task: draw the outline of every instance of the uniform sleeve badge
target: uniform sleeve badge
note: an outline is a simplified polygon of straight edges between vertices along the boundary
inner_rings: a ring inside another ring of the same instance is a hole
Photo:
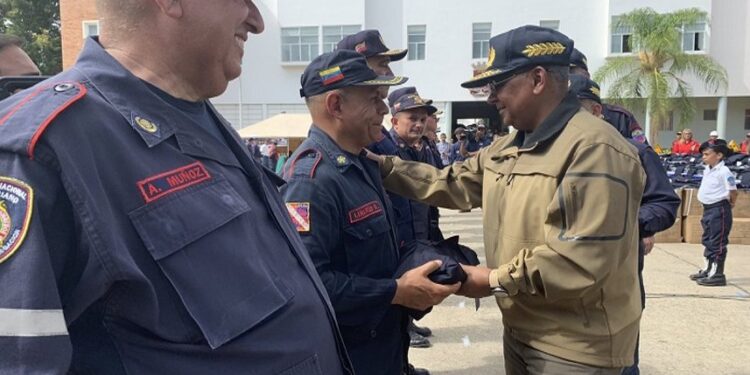
[[[734,176],[733,175],[729,175],[728,177],[727,175],[727,181],[729,185],[729,186],[733,187],[736,186],[736,180]]]
[[[300,233],[306,233],[310,231],[310,202],[287,202],[286,205],[287,209],[292,221],[295,226],[296,230]]]
[[[7,177],[0,176],[0,264],[8,259],[16,252],[23,242],[27,233],[31,217],[33,205],[33,189],[28,185],[22,181]]]

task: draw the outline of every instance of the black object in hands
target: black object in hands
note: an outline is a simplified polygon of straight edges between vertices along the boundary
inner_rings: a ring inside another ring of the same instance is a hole
[[[460,264],[476,266],[480,263],[476,252],[467,246],[459,245],[459,236],[454,236],[441,241],[416,240],[407,242],[400,248],[400,263],[395,275],[396,279],[408,271],[433,260],[442,260],[442,266],[428,275],[429,280],[439,284],[450,285],[459,282],[465,282],[468,277]],[[418,320],[429,312],[431,308],[424,311],[409,310],[410,315]]]

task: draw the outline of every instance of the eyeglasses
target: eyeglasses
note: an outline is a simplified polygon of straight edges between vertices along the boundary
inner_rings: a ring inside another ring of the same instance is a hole
[[[512,79],[522,73],[518,73],[510,76],[505,79],[498,81],[493,81],[488,84],[490,97],[491,96],[495,96],[498,91],[502,89],[505,84],[506,84]]]
[[[550,71],[546,67],[540,66],[533,66],[535,67],[528,68],[518,72],[502,80],[490,82],[488,85],[489,91],[490,96],[494,96],[500,90],[511,80],[516,77],[527,73],[533,70],[538,67],[543,69],[548,72]]]

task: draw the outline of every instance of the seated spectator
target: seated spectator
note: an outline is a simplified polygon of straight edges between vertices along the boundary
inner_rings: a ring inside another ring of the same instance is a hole
[[[682,136],[682,132],[681,131],[677,131],[676,134],[675,139],[673,140],[671,148],[674,150],[676,144],[681,141]]]
[[[693,139],[693,134],[691,129],[684,129],[682,132],[682,138],[672,146],[672,155],[684,155],[699,154],[700,144]]]
[[[709,135],[709,139],[705,142],[711,145],[715,144],[719,136],[717,131],[713,130],[715,131],[711,131]]]
[[[745,140],[741,143],[741,153],[746,154],[746,156],[749,152],[748,151],[748,144],[750,144],[750,133],[747,133],[746,136]]]

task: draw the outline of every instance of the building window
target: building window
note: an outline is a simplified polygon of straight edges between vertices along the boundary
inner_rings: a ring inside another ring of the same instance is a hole
[[[294,27],[290,28],[281,28],[281,44],[282,62],[309,62],[319,54],[319,46],[318,27]]]
[[[560,22],[559,20],[542,20],[539,22],[539,26],[555,30],[559,30]]]
[[[411,25],[407,27],[408,53],[408,60],[424,60],[426,53],[426,25]]]
[[[674,131],[674,113],[673,111],[669,111],[668,113],[667,122],[665,125],[664,130],[669,131]]]
[[[619,16],[613,16],[612,19],[611,48],[611,53],[632,53],[631,37],[633,32],[632,26],[622,25],[618,25],[619,20]]]
[[[84,39],[89,37],[91,36],[95,36],[99,35],[99,22],[98,20],[94,20],[92,21],[83,21],[82,24],[82,34]]]
[[[707,30],[707,24],[704,20],[695,24],[683,25],[682,32],[682,47],[683,51],[689,51],[693,52],[698,51],[705,51]]]
[[[344,36],[354,34],[362,30],[360,25],[340,25],[338,26],[323,26],[322,31],[322,52],[325,53],[333,51],[337,47],[338,42],[342,40]]]
[[[715,110],[704,110],[703,113],[703,120],[706,121],[715,121],[717,118],[717,110],[713,109]]]
[[[473,23],[472,42],[472,58],[477,59],[487,58],[489,54],[489,40],[491,36],[492,23]]]
[[[750,130],[750,109],[746,109],[745,114],[744,130]]]

